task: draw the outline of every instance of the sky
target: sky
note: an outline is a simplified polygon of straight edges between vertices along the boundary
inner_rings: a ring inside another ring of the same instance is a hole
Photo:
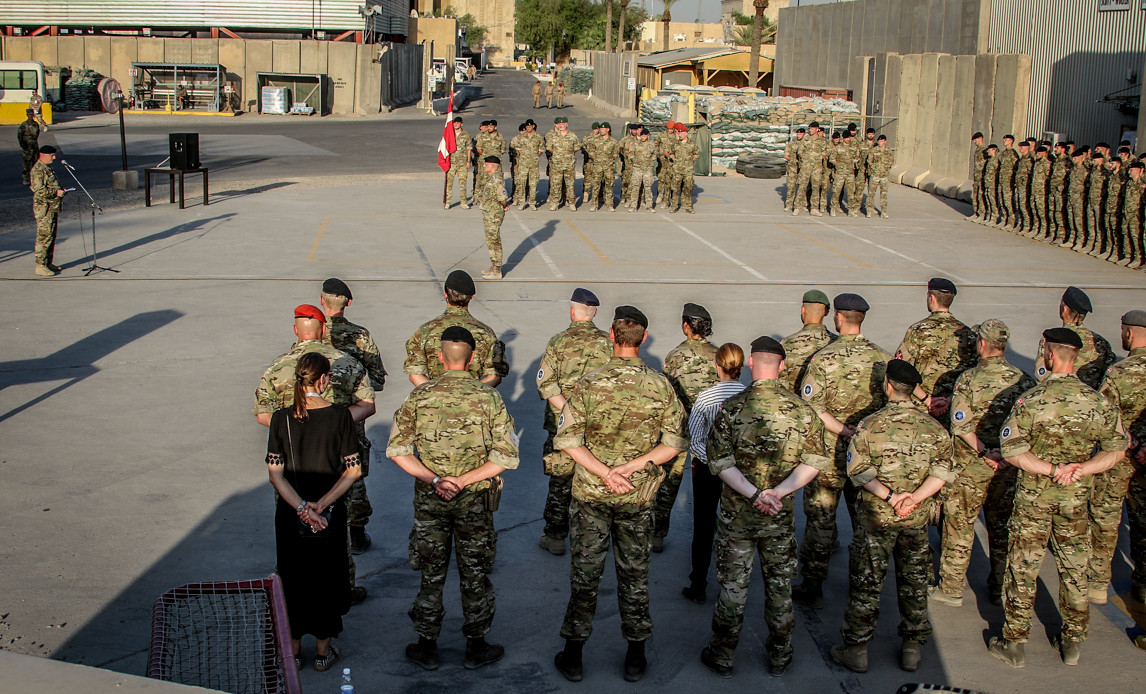
[[[672,10],[673,21],[694,21],[698,19],[703,22],[720,22],[720,0],[677,0]],[[642,6],[647,10],[650,16],[660,15],[662,8],[660,0],[634,0],[634,4]],[[794,5],[798,3],[806,5],[834,2],[838,0],[792,0],[790,4]]]

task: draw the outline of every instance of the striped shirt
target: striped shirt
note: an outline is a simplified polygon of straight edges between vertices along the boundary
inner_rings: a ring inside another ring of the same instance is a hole
[[[694,402],[693,408],[689,416],[690,446],[690,452],[695,460],[707,462],[706,444],[715,418],[721,409],[725,400],[745,390],[746,386],[738,381],[722,381],[717,384],[702,391],[698,394]]]

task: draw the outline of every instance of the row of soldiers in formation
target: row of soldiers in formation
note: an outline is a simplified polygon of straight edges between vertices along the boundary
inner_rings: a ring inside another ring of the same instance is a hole
[[[890,171],[895,162],[895,152],[888,147],[888,138],[869,127],[861,138],[854,122],[841,132],[833,132],[829,138],[818,122],[811,122],[807,128],[799,127],[785,149],[787,194],[784,209],[795,215],[808,208],[812,216],[822,216],[826,209],[831,217],[837,214],[858,217],[862,207],[868,217],[874,216],[875,200],[878,195],[880,216],[889,217],[887,195]]]
[[[1039,568],[1049,543],[1059,569],[1062,630],[1057,642],[1066,665],[1076,664],[1088,631],[1089,603],[1106,603],[1124,499],[1130,514],[1134,601],[1146,602],[1146,477],[1142,446],[1146,432],[1146,311],[1123,315],[1121,344],[1130,354],[1118,364],[1109,343],[1083,324],[1093,307],[1084,292],[1071,286],[1058,306],[1062,326],[1044,331],[1033,377],[1007,362],[1008,327],[995,318],[969,328],[950,312],[958,288],[936,277],[925,292],[929,316],[910,326],[894,356],[862,335],[869,304],[857,294],[804,293],[800,310],[803,328],[781,341],[762,336],[751,343],[751,386],[724,401],[703,446],[705,464],[724,484],[716,530],[716,561],[720,592],[702,662],[720,677],[731,677],[756,555],[764,573],[769,672],[781,676],[793,662],[794,601],[819,610],[837,531],[836,512],[842,496],[850,513],[853,533],[842,644],[831,649],[832,658],[856,672],[866,672],[886,571],[895,562],[902,645],[899,666],[912,672],[931,633],[928,601],[961,606],[980,508],[986,512],[991,570],[986,580],[991,602],[1004,606],[1003,636],[992,638],[989,652],[1017,668],[1025,664],[1024,644],[1030,636]],[[578,288],[570,298],[570,326],[549,341],[535,379],[545,406],[544,470],[550,479],[541,548],[560,555],[569,536],[572,586],[554,666],[572,682],[583,678],[582,648],[590,635],[608,548],[615,553],[627,681],[639,680],[647,667],[644,646],[652,631],[648,586],[650,554],[662,548],[690,444],[688,420],[699,395],[722,380],[708,311],[686,303],[680,325],[686,339],[666,356],[662,374],[639,357],[649,321],[637,307],[619,306],[607,334],[593,323],[600,302],[592,292]],[[504,471],[519,467],[519,435],[496,387],[509,370],[502,341],[467,310],[477,288],[468,274],[455,270],[445,282],[446,312],[419,327],[406,344],[404,370],[415,387],[396,413],[386,454],[416,479],[409,559],[423,581],[409,613],[419,640],[406,649],[407,657],[428,670],[437,669],[445,582],[451,545],[458,556],[467,668],[500,660],[505,649],[486,642],[496,607],[489,575],[495,559],[495,521]],[[321,301],[329,322],[316,331],[297,332],[299,342],[269,367],[255,395],[258,418],[291,403],[294,363],[305,352],[320,351],[333,362],[330,401],[351,406],[370,400],[386,375],[370,333],[342,317],[351,297],[345,284],[335,278],[324,283]],[[369,507],[364,490],[349,493],[352,551],[360,551]],[[942,541],[938,585],[933,585],[927,525],[941,507]],[[807,530],[797,546],[793,493],[802,488]],[[704,588],[684,595],[703,603]],[[833,307],[834,333],[823,324]],[[798,561],[804,581],[793,588]]]
[[[983,133],[973,134],[974,153],[973,200],[975,214],[971,220],[1050,242],[1133,268],[1146,266],[1144,245],[1143,206],[1146,183],[1144,155],[1134,156],[1129,141],[1123,141],[1115,154],[1107,143],[1099,143],[1092,148],[1068,141],[1054,144],[1029,137],[1016,145],[1014,135],[1004,135],[1003,146],[984,144]]]
[[[532,87],[533,109],[540,108],[540,103],[543,95],[544,96],[547,108],[553,108],[555,99],[557,103],[557,108],[563,108],[566,89],[562,82],[549,81],[544,88],[538,79]]]

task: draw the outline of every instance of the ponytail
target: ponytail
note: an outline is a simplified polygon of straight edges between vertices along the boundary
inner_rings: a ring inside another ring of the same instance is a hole
[[[306,404],[306,394],[309,388],[313,388],[319,380],[330,372],[330,361],[323,355],[316,352],[309,352],[301,356],[295,367],[295,380],[293,386],[293,396],[292,415],[297,421],[304,422],[308,420],[308,414]]]

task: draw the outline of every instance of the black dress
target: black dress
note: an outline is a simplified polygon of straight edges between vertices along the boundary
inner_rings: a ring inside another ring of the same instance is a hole
[[[283,583],[292,637],[297,640],[306,633],[321,639],[337,636],[343,628],[342,617],[350,608],[349,560],[345,498],[339,499],[330,508],[331,516],[327,532],[316,535],[301,526],[295,509],[280,497],[277,503],[275,521],[278,571]],[[289,408],[280,409],[272,415],[267,454],[267,464],[285,464],[284,477],[305,501],[317,501],[333,487],[347,466],[360,465],[357,439],[349,410],[340,404],[309,410],[307,421],[301,422],[293,418]]]

